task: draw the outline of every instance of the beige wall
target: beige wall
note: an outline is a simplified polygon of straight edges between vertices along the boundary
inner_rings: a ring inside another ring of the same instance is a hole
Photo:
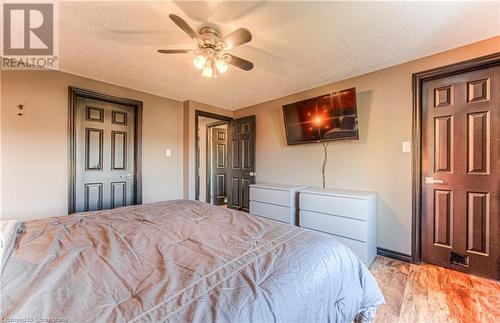
[[[206,164],[207,152],[207,148],[208,148],[206,139],[208,134],[206,126],[208,123],[213,122],[208,118],[200,118],[198,125],[199,137],[200,137],[199,146],[199,155],[200,161],[198,169],[199,171],[199,200],[205,202],[206,202],[206,192],[207,192],[206,188],[207,180],[206,182],[207,170]]]
[[[411,154],[402,152],[401,147],[402,142],[411,140],[412,108],[412,98],[411,77],[413,73],[489,54],[500,51],[500,36],[488,40],[425,58],[306,91],[235,111],[235,118],[255,114],[257,119],[256,160],[257,174],[257,182],[273,182],[321,186],[322,148],[320,144],[312,144],[287,147],[285,142],[282,112],[282,105],[331,92],[352,87],[357,87],[360,130],[360,140],[347,142],[331,142],[328,148],[327,185],[331,187],[372,190],[378,192],[378,246],[410,254],[411,238]]]
[[[143,101],[143,202],[183,198],[183,180],[182,176],[183,160],[183,135],[182,130],[183,108],[180,102],[56,71],[2,71],[1,78],[1,152],[1,184],[2,196],[1,213],[2,219],[25,219],[66,214],[68,202],[67,142],[68,110],[68,86],[72,86],[131,99]],[[20,102],[25,105],[25,117],[17,117],[17,106]],[[172,157],[165,157],[166,148],[172,149]]]
[[[148,202],[186,197],[194,200],[195,184],[195,139],[194,130],[196,109],[232,117],[241,117],[253,114],[257,115],[257,182],[299,183],[317,186],[321,185],[322,150],[320,145],[314,144],[287,147],[285,143],[281,105],[353,86],[357,87],[360,125],[360,141],[330,143],[327,170],[327,186],[375,190],[378,194],[378,246],[410,254],[411,220],[411,154],[401,152],[401,142],[411,140],[411,74],[420,71],[500,51],[500,36],[492,39],[429,57],[238,110],[234,112],[192,101],[180,102],[60,72],[50,71],[1,71],[0,152],[0,210],[2,219],[25,219],[65,214],[67,210],[67,131],[68,85],[122,97],[144,101],[143,146],[143,202]],[[20,102],[25,105],[25,117],[17,117],[17,106]],[[172,149],[172,158],[165,157],[166,148]]]
[[[195,123],[195,111],[198,110],[229,117],[233,117],[233,111],[193,101],[186,101],[184,104],[184,160],[186,160],[184,171],[184,198],[195,200]]]
[[[2,202],[3,198],[2,191],[2,184],[1,186],[3,176],[2,161],[2,111],[2,102],[1,98],[3,97],[2,94],[2,85],[1,87],[2,81],[1,82],[2,76],[2,70],[0,70],[0,218],[2,218]]]

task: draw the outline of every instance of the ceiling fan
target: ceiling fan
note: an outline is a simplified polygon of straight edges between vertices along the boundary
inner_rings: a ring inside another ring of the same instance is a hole
[[[227,71],[229,64],[249,72],[254,66],[252,62],[228,53],[226,51],[251,41],[252,37],[251,33],[245,28],[240,28],[229,34],[223,37],[219,28],[213,24],[205,24],[200,27],[199,32],[194,31],[181,17],[170,13],[169,18],[197,43],[197,49],[162,49],[158,50],[159,53],[168,54],[193,53],[197,54],[193,60],[193,63],[196,68],[202,70],[202,77],[215,78],[219,75]]]

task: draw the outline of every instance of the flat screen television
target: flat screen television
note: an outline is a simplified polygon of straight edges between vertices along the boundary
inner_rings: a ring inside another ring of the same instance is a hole
[[[287,144],[291,145],[338,140],[355,140],[359,139],[356,100],[356,92],[355,87],[341,91],[313,98],[290,104],[284,105],[283,108]]]

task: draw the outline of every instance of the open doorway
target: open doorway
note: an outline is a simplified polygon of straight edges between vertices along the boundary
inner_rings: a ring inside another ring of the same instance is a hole
[[[248,116],[237,119],[201,111],[195,109],[195,199],[205,202],[247,212],[249,211],[249,197],[250,185],[255,183],[255,151],[256,119],[255,115]]]
[[[232,119],[228,117],[213,114],[201,111],[196,111],[196,170],[195,174],[196,182],[195,199],[215,205],[223,206],[227,205],[228,195],[228,127],[229,123]]]

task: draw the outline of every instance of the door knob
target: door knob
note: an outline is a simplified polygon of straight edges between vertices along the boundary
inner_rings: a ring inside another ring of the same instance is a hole
[[[255,172],[250,172],[249,175],[251,176],[255,176],[258,174]]]
[[[131,178],[132,176],[132,174],[123,174],[125,175],[121,175],[120,178],[124,179],[125,178]]]
[[[432,177],[425,177],[425,184],[444,184],[444,181],[443,180],[435,179]]]

